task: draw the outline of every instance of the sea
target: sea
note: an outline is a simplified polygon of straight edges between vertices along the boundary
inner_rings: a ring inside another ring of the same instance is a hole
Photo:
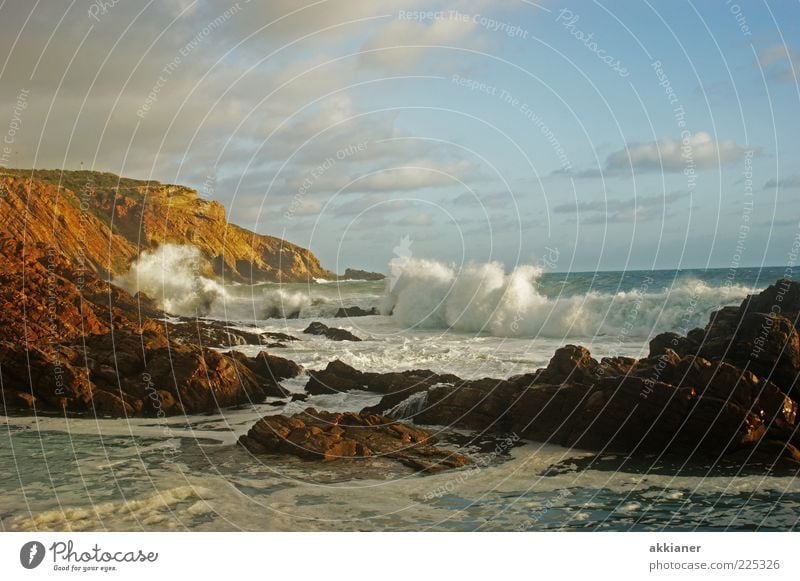
[[[676,463],[657,456],[641,458],[592,453],[519,439],[515,434],[480,435],[443,426],[428,426],[443,446],[468,452],[477,461],[473,467],[424,476],[380,458],[317,463],[284,456],[254,456],[235,443],[263,415],[296,413],[309,406],[329,411],[356,411],[379,402],[380,396],[352,392],[309,397],[305,403],[274,400],[217,413],[161,419],[130,419],[0,416],[0,528],[11,531],[162,530],[237,531],[623,531],[794,530],[800,516],[800,482],[795,473]],[[133,270],[122,284],[157,298],[171,314],[218,319],[243,330],[288,333],[300,339],[272,352],[315,370],[337,358],[361,370],[383,372],[423,368],[467,378],[504,378],[545,366],[558,346],[582,344],[595,356],[647,356],[649,339],[662,331],[684,332],[705,324],[711,311],[732,304],[792,273],[785,268],[553,273],[528,265],[509,270],[496,263],[456,266],[419,258],[393,264],[389,276],[383,281],[317,281],[307,284],[224,284],[199,275],[190,252]],[[360,342],[337,342],[302,333],[311,320],[346,329],[364,339]],[[376,308],[376,315],[336,318],[339,307]],[[283,382],[288,391],[302,392],[307,378],[303,376]],[[234,348],[254,356],[262,347],[240,344]]]

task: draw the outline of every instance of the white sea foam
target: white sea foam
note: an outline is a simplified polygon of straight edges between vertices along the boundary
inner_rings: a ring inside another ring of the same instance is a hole
[[[382,305],[382,313],[392,315],[402,325],[408,328],[446,329],[472,333],[484,333],[501,337],[542,337],[559,338],[605,336],[619,336],[620,342],[633,337],[646,338],[656,332],[668,330],[684,331],[705,323],[710,311],[720,306],[738,302],[746,296],[748,289],[739,285],[715,286],[693,279],[680,280],[668,289],[659,289],[649,284],[630,292],[606,293],[591,291],[579,295],[551,297],[542,294],[538,287],[543,270],[523,264],[507,274],[500,263],[471,264],[459,271],[440,262],[421,259],[411,259],[392,265],[391,285],[388,289]]]
[[[226,286],[204,274],[209,271],[203,255],[196,247],[188,245],[165,244],[152,251],[143,251],[126,274],[112,281],[132,293],[141,292],[156,300],[162,309],[172,314],[187,316],[209,316],[222,319],[249,320],[297,314],[311,302],[308,296],[299,291],[288,291],[282,288],[236,287]]]

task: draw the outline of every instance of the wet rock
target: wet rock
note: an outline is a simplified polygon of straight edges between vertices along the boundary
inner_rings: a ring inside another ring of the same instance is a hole
[[[0,367],[5,410],[29,411],[34,404],[37,411],[85,413],[106,417],[155,416],[216,411],[223,407],[262,402],[267,395],[286,395],[275,379],[298,372],[287,359],[250,359],[241,354],[226,354],[204,347],[195,340],[182,343],[171,335],[165,315],[143,296],[136,298],[80,269],[55,248],[33,243],[24,246],[18,241],[0,236],[0,323],[6,332],[5,338],[0,338]],[[54,318],[47,315],[54,306],[59,316]],[[194,336],[195,328],[187,336]]]
[[[381,457],[397,461],[418,471],[433,472],[465,466],[471,463],[466,456],[433,446],[434,441],[427,431],[400,423],[384,416],[362,413],[331,413],[308,408],[303,412],[290,417],[281,415],[264,417],[239,439],[239,444],[255,454],[289,454],[310,460],[327,461]]]
[[[293,342],[300,341],[300,339],[294,336],[288,334],[277,332],[265,332],[261,334],[262,339],[267,339],[277,341],[283,343]]]
[[[592,358],[588,350],[582,346],[568,345],[557,350],[546,368],[540,371],[537,377],[538,382],[550,384],[572,383],[577,384],[590,384],[596,381],[599,377],[600,364]]]
[[[346,318],[368,316],[380,314],[375,307],[368,309],[364,309],[357,306],[353,306],[351,307],[340,307],[336,312],[334,316],[336,318]]]
[[[339,280],[354,280],[375,281],[384,280],[386,275],[379,273],[371,272],[359,269],[347,268],[344,274],[338,277]]]
[[[315,395],[359,390],[382,394],[386,395],[381,402],[381,411],[385,411],[416,392],[424,391],[437,384],[452,384],[462,381],[457,376],[446,374],[438,374],[428,370],[412,370],[401,372],[380,373],[362,372],[338,360],[334,360],[328,364],[324,370],[309,372],[309,380],[306,386],[306,391],[310,394]]]
[[[335,341],[361,341],[361,339],[348,331],[344,329],[336,328],[332,328],[319,322],[313,322],[302,332],[309,334],[322,336]]]

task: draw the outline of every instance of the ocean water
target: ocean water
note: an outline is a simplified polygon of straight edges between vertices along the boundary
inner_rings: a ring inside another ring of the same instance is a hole
[[[683,466],[655,457],[636,460],[523,441],[507,446],[502,433],[493,438],[431,425],[443,446],[458,447],[476,457],[478,467],[425,476],[381,459],[318,464],[280,456],[254,456],[233,444],[261,415],[296,412],[308,406],[334,411],[357,410],[380,401],[370,394],[331,394],[277,406],[264,403],[213,414],[177,418],[124,420],[47,417],[0,417],[0,524],[4,530],[731,530],[790,530],[798,527],[800,484],[795,474],[736,470],[720,466]],[[176,314],[213,317],[245,329],[290,333],[303,339],[274,352],[315,370],[338,358],[362,370],[383,371],[425,368],[469,378],[506,377],[545,365],[556,348],[571,343],[587,346],[594,356],[646,356],[648,339],[665,329],[682,332],[705,323],[711,310],[734,303],[788,274],[783,268],[695,271],[545,273],[528,266],[506,273],[497,265],[473,265],[457,272],[448,265],[417,259],[394,265],[389,280],[377,282],[321,282],[310,285],[223,285],[196,275],[184,253],[166,268],[143,267],[125,281],[126,286],[146,290]],[[301,333],[312,319],[348,329],[365,340],[357,343],[331,341]],[[382,314],[348,319],[331,317],[340,306],[376,307]],[[302,392],[306,379],[302,376],[284,383],[290,391]],[[253,355],[259,346],[236,346]]]

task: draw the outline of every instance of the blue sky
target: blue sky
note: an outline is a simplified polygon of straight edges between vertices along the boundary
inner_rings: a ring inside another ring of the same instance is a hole
[[[11,1],[0,8],[0,43],[8,59],[0,72],[0,96],[10,121],[22,90],[26,104],[12,143],[14,165],[95,169],[190,185],[226,205],[233,222],[310,247],[328,267],[341,271],[348,265],[384,271],[398,243],[407,235],[414,255],[456,262],[499,260],[509,267],[537,263],[557,249],[559,270],[785,265],[800,227],[800,155],[793,138],[797,133],[800,5],[795,2],[491,2],[487,0],[348,2],[213,2],[172,0],[108,5],[76,1],[66,8]]]

